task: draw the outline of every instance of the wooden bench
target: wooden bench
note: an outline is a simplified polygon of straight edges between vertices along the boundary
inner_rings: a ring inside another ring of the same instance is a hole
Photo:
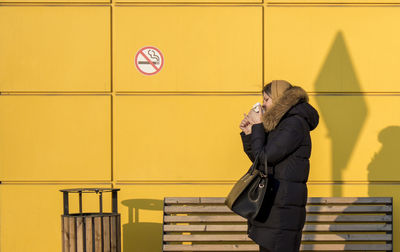
[[[393,251],[392,201],[392,197],[360,197],[356,198],[342,197],[309,197],[306,208],[307,215],[302,237],[301,251]],[[164,201],[163,234],[163,251],[258,251],[259,247],[246,234],[247,224],[245,219],[233,213],[224,203],[225,198],[219,197],[206,198],[166,197]]]

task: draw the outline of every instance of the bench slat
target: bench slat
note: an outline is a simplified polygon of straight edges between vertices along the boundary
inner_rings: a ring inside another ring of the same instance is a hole
[[[320,231],[341,232],[346,231],[350,232],[365,231],[372,231],[376,232],[381,231],[391,231],[392,229],[392,225],[390,224],[366,224],[344,225],[337,224],[327,225],[319,225],[305,224],[303,230],[307,232]]]
[[[236,235],[214,235],[216,234],[210,235],[170,235],[166,234],[168,235],[164,235],[163,240],[168,242],[177,241],[252,241],[248,236],[244,234]]]
[[[168,215],[164,216],[164,222],[167,223],[178,223],[195,222],[199,223],[214,222],[246,222],[246,219],[240,216],[236,215],[224,215],[204,216],[166,216]]]
[[[392,204],[392,198],[388,197],[309,197],[307,200],[307,204]]]
[[[311,214],[306,216],[306,222],[392,222],[392,215],[313,215]],[[246,222],[246,219],[240,216],[236,215],[216,215],[212,216],[164,216],[164,222],[169,223],[179,223],[196,222],[200,223],[215,222]]]
[[[324,231],[333,231],[337,232],[344,231],[392,231],[392,224],[377,224],[343,225],[338,224],[326,225],[320,225],[306,224],[302,230],[307,232]],[[247,231],[247,225],[185,225],[172,225],[164,225],[164,232],[180,231],[183,232],[196,232],[216,231],[220,232],[237,231]]]
[[[364,251],[385,250],[392,250],[392,244],[303,244],[299,247],[301,251],[313,251],[317,250],[322,251],[336,251],[340,250],[349,251],[355,251],[360,250]],[[163,251],[259,251],[259,246],[255,244],[249,244],[231,245],[227,244],[199,245],[163,245]]]
[[[308,197],[307,204],[392,204],[392,197]],[[164,197],[164,204],[194,204],[198,203],[207,204],[224,204],[225,198],[223,197]]]
[[[306,206],[307,213],[374,213],[372,212],[381,213],[388,213],[392,212],[392,206],[373,206],[375,205],[367,206],[362,206],[352,205],[350,206]],[[167,214],[176,213],[233,213],[227,206],[165,206],[163,211]]]
[[[225,200],[225,198],[223,197],[168,197],[164,198],[164,203],[167,204],[224,204]]]
[[[392,206],[372,206],[374,205],[368,206],[362,206],[353,205],[349,206],[306,206],[307,213],[338,213],[336,212],[343,213],[374,213],[372,212],[381,213],[391,213],[392,211]]]
[[[339,215],[321,215],[307,214],[306,217],[306,222],[392,222],[392,215]]]
[[[247,229],[247,225],[164,225],[164,232],[175,232],[179,231],[183,232],[206,231],[246,231]]]
[[[314,234],[303,234],[302,237],[302,241],[391,241],[392,237],[391,234]]]
[[[223,244],[219,245],[163,245],[163,251],[259,251],[259,246],[255,244],[248,244],[232,245]]]
[[[318,234],[314,235],[308,234],[302,234],[302,241],[391,241],[391,234]],[[173,242],[181,241],[179,242],[188,241],[253,241],[245,234],[236,235],[232,234],[228,235],[215,234],[210,235],[164,235],[163,240],[167,242]]]

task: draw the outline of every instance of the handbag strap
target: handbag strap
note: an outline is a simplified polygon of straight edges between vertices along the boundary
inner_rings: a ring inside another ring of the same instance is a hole
[[[261,155],[264,155],[264,171],[259,170],[267,176],[273,175],[273,167],[269,166],[268,167],[267,156],[263,148],[257,155],[254,162],[252,166],[252,172],[255,169],[260,161]]]
[[[265,174],[269,177],[271,175],[273,175],[273,167],[269,166],[268,165],[268,161],[266,152],[263,149],[264,157],[264,174]]]
[[[250,168],[248,172],[253,173],[257,166],[259,162],[259,157],[261,152],[259,152],[255,158],[253,163]]]

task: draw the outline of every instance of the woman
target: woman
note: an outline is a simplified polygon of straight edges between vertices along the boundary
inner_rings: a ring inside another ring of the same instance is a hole
[[[316,128],[320,119],[318,113],[308,102],[308,95],[301,87],[293,86],[288,82],[283,80],[275,80],[265,86],[262,91],[263,97],[263,105],[259,107],[258,112],[251,110],[241,122],[240,127],[244,150],[252,162],[260,152],[260,169],[264,169],[264,159],[267,158],[268,166],[273,167],[273,175],[269,177],[266,199],[263,203],[260,213],[253,221],[248,220],[248,236],[260,246],[260,251],[277,252],[295,252],[299,251],[302,233],[306,216],[305,206],[307,201],[308,192],[306,183],[309,175],[309,159],[311,152],[311,144],[310,131]]]

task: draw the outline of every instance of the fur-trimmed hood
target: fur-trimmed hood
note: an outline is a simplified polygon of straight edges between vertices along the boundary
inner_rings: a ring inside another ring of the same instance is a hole
[[[283,117],[297,114],[304,118],[307,122],[311,130],[315,129],[318,124],[319,120],[319,116],[317,111],[308,103],[309,99],[307,94],[305,90],[298,86],[293,86],[287,90],[275,101],[273,101],[272,107],[264,113],[262,118],[265,131],[268,132],[274,130]]]

